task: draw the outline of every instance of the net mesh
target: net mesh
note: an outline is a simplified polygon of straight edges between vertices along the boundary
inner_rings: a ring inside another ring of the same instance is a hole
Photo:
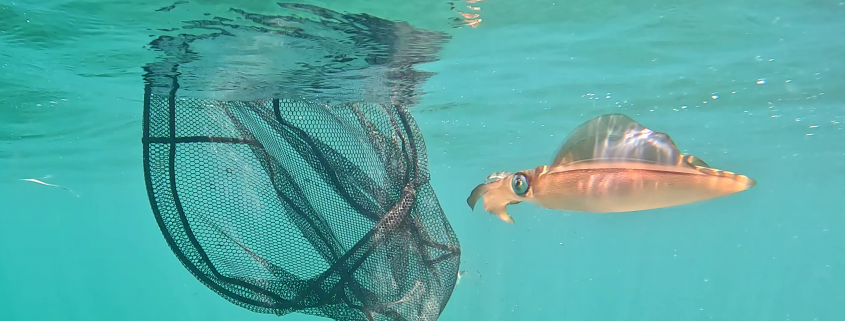
[[[253,311],[281,315],[298,312],[341,320],[436,320],[452,294],[459,266],[460,244],[442,210],[429,182],[426,150],[422,136],[407,108],[398,105],[345,103],[323,104],[275,99],[232,101],[178,97],[176,81],[168,94],[154,94],[147,85],[144,106],[144,163],[149,198],[157,221],[165,239],[180,261],[197,279],[229,301]]]

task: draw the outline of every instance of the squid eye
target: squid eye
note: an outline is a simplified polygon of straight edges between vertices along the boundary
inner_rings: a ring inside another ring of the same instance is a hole
[[[529,185],[526,175],[521,174],[514,175],[511,183],[513,191],[520,196],[524,195],[528,191]]]

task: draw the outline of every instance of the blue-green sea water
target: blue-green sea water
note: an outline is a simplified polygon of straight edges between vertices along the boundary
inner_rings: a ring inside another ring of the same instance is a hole
[[[442,207],[462,244],[461,278],[439,320],[756,320],[845,321],[845,138],[845,3],[838,0],[773,1],[751,0],[700,2],[513,0],[459,1],[355,1],[303,1],[341,13],[362,13],[451,36],[432,60],[414,68],[434,74],[421,83],[422,92],[410,109],[425,138],[433,186]],[[58,320],[276,320],[277,316],[254,313],[229,303],[194,279],[169,250],[154,220],[144,182],[141,139],[144,65],[155,62],[162,52],[150,49],[150,41],[173,30],[187,34],[186,21],[219,17],[242,21],[229,8],[268,15],[281,14],[275,1],[194,0],[186,1],[3,0],[0,4],[0,321]],[[654,130],[668,133],[683,152],[698,156],[714,167],[751,176],[758,184],[748,191],[699,203],[634,213],[597,214],[547,210],[526,203],[508,207],[517,224],[508,225],[479,208],[472,212],[465,202],[470,190],[494,172],[533,168],[550,162],[568,133],[581,123],[605,113],[623,113]],[[251,43],[251,55],[281,48],[271,37]],[[203,50],[222,51],[241,45],[236,41]],[[282,320],[320,320],[308,315],[290,314]],[[252,59],[249,70],[261,72],[267,64]],[[463,20],[482,19],[475,28]],[[479,16],[464,19],[458,11]],[[33,179],[67,189],[24,180]]]

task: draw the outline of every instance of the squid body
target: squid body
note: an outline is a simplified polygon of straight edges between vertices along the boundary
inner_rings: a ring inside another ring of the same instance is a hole
[[[594,118],[577,127],[568,137],[551,164],[513,173],[503,172],[491,174],[486,182],[474,188],[467,200],[471,210],[482,197],[485,210],[503,221],[513,224],[513,220],[506,210],[506,205],[530,202],[544,208],[560,210],[601,213],[628,212],[676,206],[715,198],[747,190],[755,185],[755,181],[746,176],[712,168],[695,156],[682,154],[667,134],[650,130],[621,114],[608,114]]]

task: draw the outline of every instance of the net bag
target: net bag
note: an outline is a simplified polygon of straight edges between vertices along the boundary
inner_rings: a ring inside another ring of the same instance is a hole
[[[435,320],[451,295],[457,275],[460,247],[430,185],[423,139],[407,109],[397,106],[349,104],[327,107],[277,100],[223,102],[147,94],[144,105],[144,167],[150,202],[162,233],[179,260],[198,280],[228,300],[254,311],[281,315],[296,311],[341,320]]]
[[[216,38],[187,35],[176,37],[161,37],[153,43],[171,56],[147,67],[143,117],[143,161],[148,196],[156,220],[167,243],[180,262],[200,282],[230,302],[256,312],[283,315],[296,312],[342,320],[436,320],[447,303],[455,286],[460,258],[460,245],[431,186],[424,140],[407,107],[400,103],[358,103],[276,98],[281,91],[267,90],[260,94],[229,91],[249,98],[221,99],[201,95],[199,81],[210,78],[210,72],[199,77],[196,49],[190,50],[191,40]],[[414,86],[406,84],[400,90],[386,89],[385,94],[406,92]],[[264,84],[259,77],[250,79]]]

